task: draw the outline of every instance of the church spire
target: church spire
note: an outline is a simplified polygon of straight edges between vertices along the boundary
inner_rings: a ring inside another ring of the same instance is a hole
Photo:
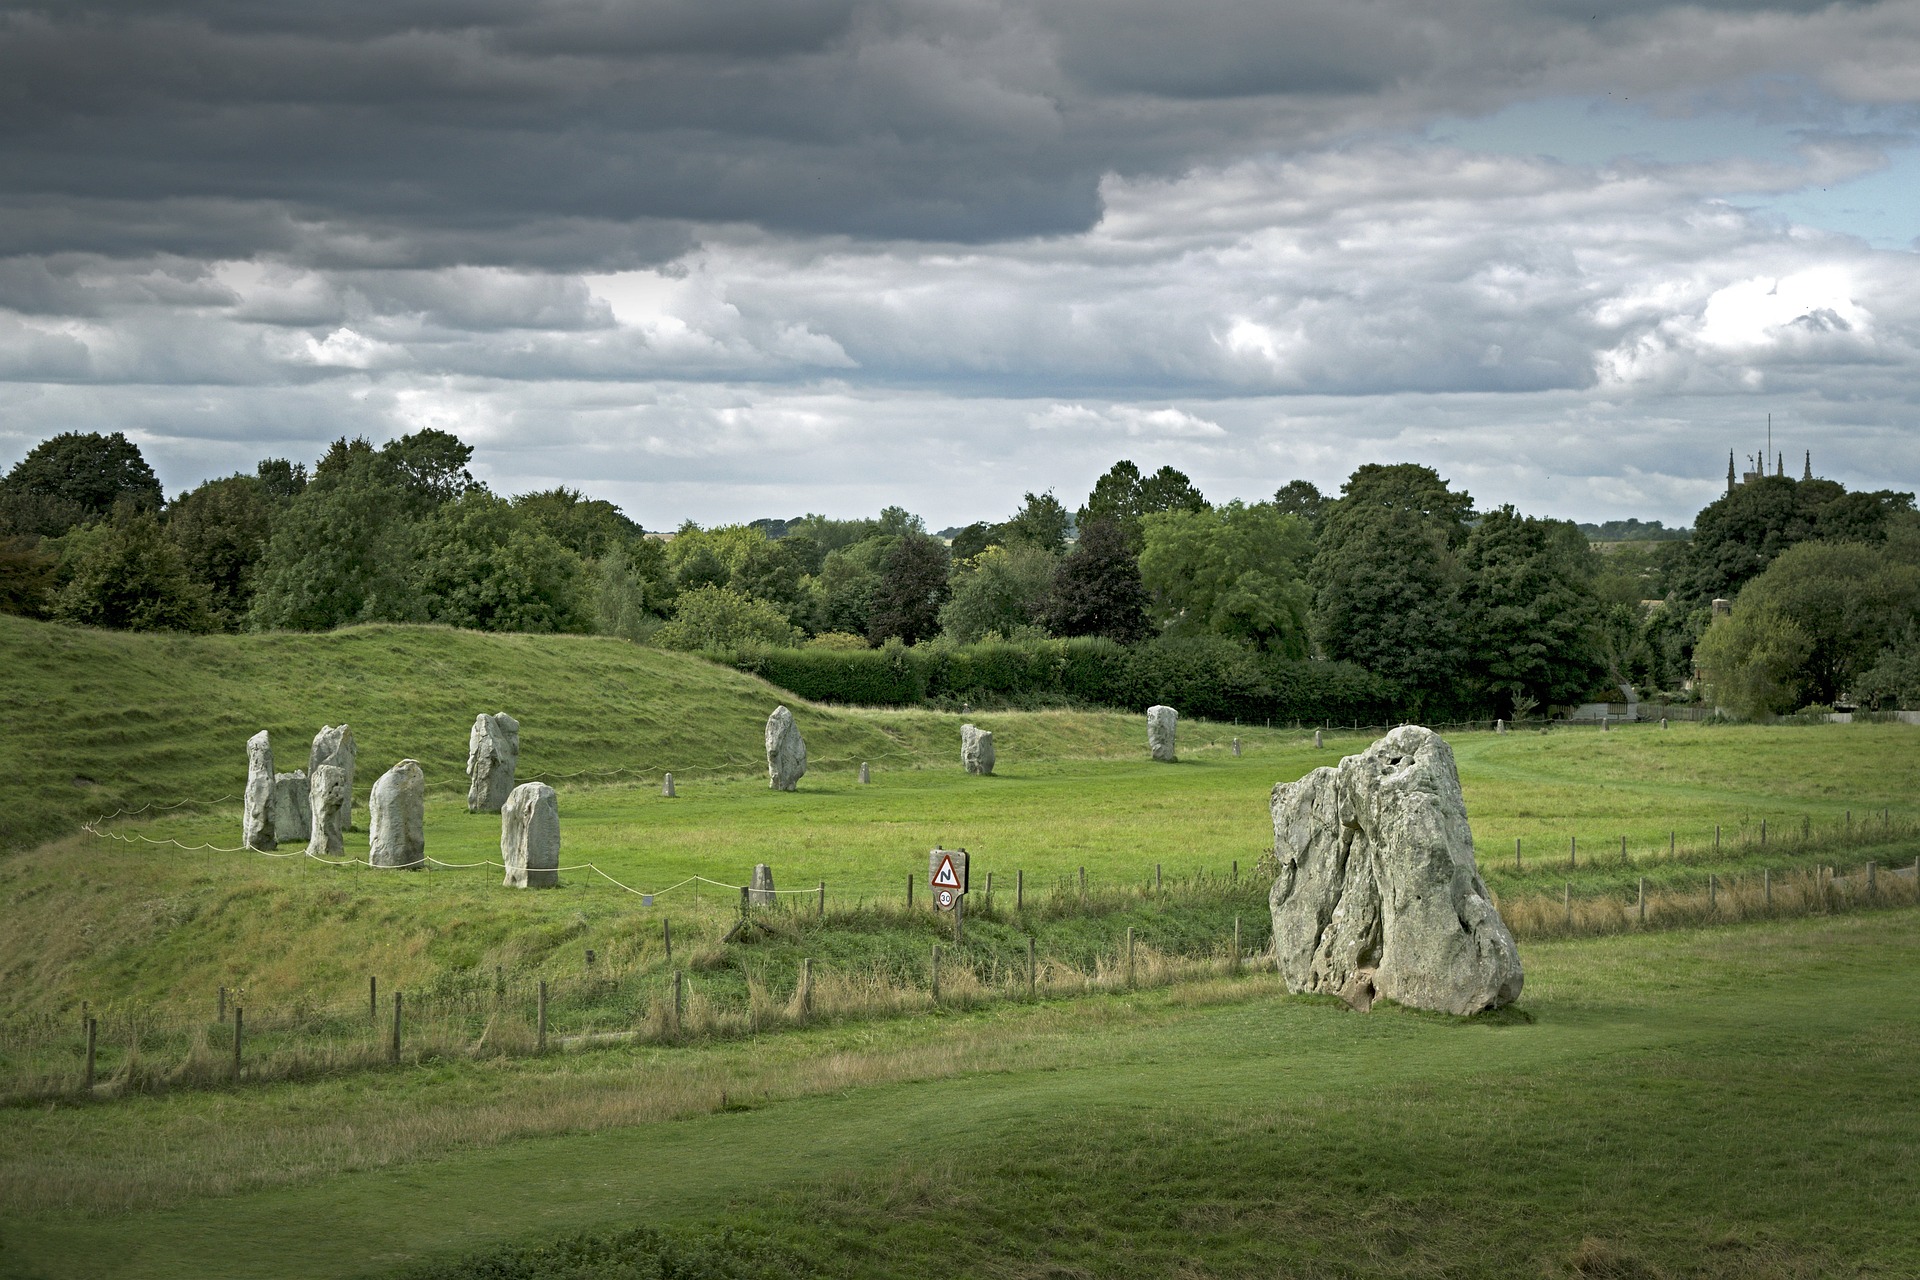
[[[1728,487],[1727,491],[1730,496],[1733,492],[1735,487],[1735,472],[1734,453],[1730,449],[1729,456],[1727,483]]]
[[[1813,478],[1811,470],[1810,453],[1810,449],[1806,453],[1805,465],[1802,479],[1808,481]]]

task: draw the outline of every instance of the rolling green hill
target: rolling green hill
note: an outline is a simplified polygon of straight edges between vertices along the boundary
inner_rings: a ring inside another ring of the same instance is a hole
[[[749,775],[763,770],[762,726],[776,703],[808,708],[802,722],[814,768],[850,767],[862,759],[899,765],[957,758],[953,715],[811,707],[763,681],[698,659],[601,637],[505,635],[426,627],[368,626],[321,634],[161,636],[76,629],[0,615],[0,740],[12,761],[0,775],[0,851],[31,846],[115,810],[185,801],[196,807],[239,794],[245,779],[245,740],[260,728],[271,730],[279,769],[304,768],[312,735],[324,724],[351,724],[359,750],[358,797],[391,762],[407,756],[422,762],[434,793],[463,792],[467,733],[479,711],[506,711],[523,721],[521,780],[588,774],[611,781],[672,772],[682,776]],[[1142,731],[1129,719],[1107,714],[1053,714],[1032,720],[1033,749],[1055,758],[1137,750]]]

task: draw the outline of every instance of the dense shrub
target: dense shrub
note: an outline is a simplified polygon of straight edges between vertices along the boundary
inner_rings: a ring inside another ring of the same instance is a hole
[[[1198,636],[1127,647],[1099,638],[958,646],[936,644],[908,647],[894,642],[879,650],[761,649],[711,656],[752,672],[806,699],[836,703],[903,706],[928,702],[988,704],[1051,701],[1140,710],[1157,702],[1177,707],[1183,714],[1222,719],[1378,724],[1396,717],[1396,691],[1386,682],[1351,664],[1295,660],[1255,653],[1223,637]]]

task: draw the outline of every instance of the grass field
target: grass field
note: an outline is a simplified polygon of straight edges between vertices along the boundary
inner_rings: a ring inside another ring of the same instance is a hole
[[[95,1106],[0,1111],[0,1175],[9,1205],[0,1255],[16,1276],[377,1276],[499,1245],[534,1247],[567,1234],[665,1226],[688,1249],[741,1257],[766,1243],[790,1274],[866,1276],[1907,1276],[1920,1269],[1920,1098],[1911,1067],[1920,1046],[1920,913],[1900,912],[1537,945],[1530,949],[1526,1016],[1466,1021],[1402,1013],[1350,1015],[1329,1001],[1284,997],[1267,976],[899,1021],[828,1026],[750,1043],[595,1051]],[[587,1243],[564,1271],[547,1251],[439,1269],[437,1275],[613,1277],[617,1245]]]

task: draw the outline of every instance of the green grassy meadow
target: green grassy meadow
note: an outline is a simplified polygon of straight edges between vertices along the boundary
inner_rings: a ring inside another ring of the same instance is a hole
[[[375,627],[317,636],[159,638],[76,631],[0,617],[0,741],[41,743],[0,786],[0,1068],[0,1275],[590,1277],[639,1274],[1782,1277],[1918,1273],[1920,911],[1913,881],[1886,873],[1919,855],[1920,737],[1906,725],[1630,728],[1451,734],[1485,876],[1523,941],[1527,988],[1519,1009],[1467,1021],[1290,996],[1263,970],[1268,789],[1365,746],[1373,735],[1183,723],[1179,765],[1147,763],[1142,717],[1097,711],[985,711],[964,717],[996,732],[997,776],[960,770],[957,714],[814,707],[735,671],[614,641]],[[390,761],[411,755],[429,775],[428,873],[388,872],[236,850],[247,735],[266,726],[292,768],[318,725],[347,720],[359,739],[358,803]],[[499,819],[465,812],[461,763],[473,714],[506,709],[523,722],[522,774],[560,791],[565,873],[554,891],[503,890],[496,859]],[[936,842],[975,853],[967,942],[903,897]],[[794,795],[766,788],[760,727],[784,701],[809,741],[811,770]],[[409,1040],[397,1068],[367,1007],[367,976],[408,997]],[[740,885],[761,861],[796,892],[733,936]],[[226,1084],[228,1026],[211,1017],[219,988],[247,1007],[248,1069]],[[81,1003],[106,1027],[96,1095],[76,1091]],[[534,989],[551,988],[554,1041],[534,1054]],[[1571,885],[1583,930],[1617,937],[1560,937],[1560,902]],[[1646,929],[1628,911],[1641,878],[1662,898]],[[664,1022],[673,972],[686,974],[687,1022]],[[1814,867],[1848,876],[1844,893],[1805,896]],[[1765,869],[1784,897],[1762,912],[1754,885]],[[942,998],[929,994],[933,945],[946,948]],[[1137,985],[1120,968],[1128,935],[1140,948]],[[1025,993],[1028,939],[1041,977]]]
[[[1911,1068],[1920,1043],[1920,913],[1907,911],[1535,945],[1523,1016],[1461,1020],[1399,1012],[1354,1015],[1325,1000],[1285,997],[1266,976],[870,1024],[828,1025],[750,1043],[604,1049],[229,1091],[0,1112],[0,1171],[13,1211],[0,1229],[0,1255],[18,1276],[373,1276],[430,1267],[434,1276],[617,1276],[614,1235],[644,1224],[723,1257],[771,1248],[789,1274],[852,1276],[1906,1276],[1920,1267],[1920,1095]],[[552,1243],[583,1232],[566,1268]]]

